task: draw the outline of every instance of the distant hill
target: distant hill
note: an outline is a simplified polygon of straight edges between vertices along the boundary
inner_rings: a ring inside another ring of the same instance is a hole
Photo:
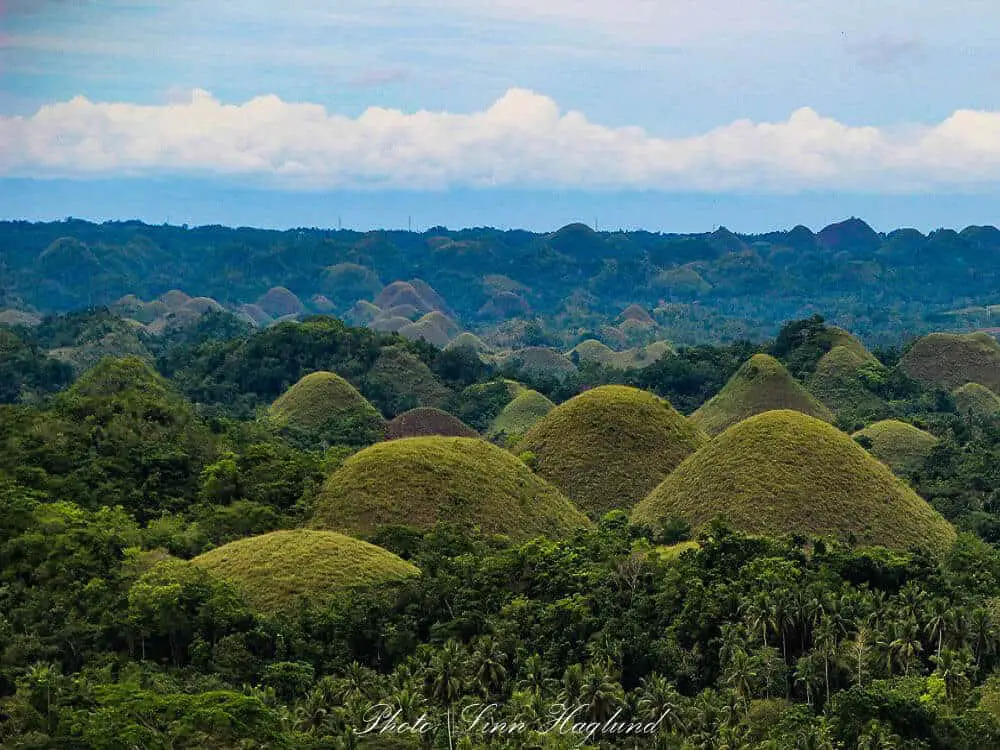
[[[851,330],[873,344],[897,344],[912,333],[989,327],[1000,283],[1000,231],[991,226],[925,233],[910,229],[879,233],[857,217],[814,231],[804,227],[752,235],[722,229],[704,233],[598,232],[580,223],[541,233],[485,228],[449,230],[438,227],[423,233],[395,231],[265,230],[248,228],[155,226],[133,221],[96,224],[78,220],[44,223],[0,222],[0,247],[4,247],[3,316],[10,321],[111,303],[130,296],[157,306],[140,311],[144,317],[175,313],[190,299],[211,299],[231,311],[241,310],[258,325],[312,313],[332,314],[387,331],[414,325],[405,335],[445,343],[438,326],[417,321],[435,311],[484,340],[500,325],[537,322],[545,335],[506,348],[546,345],[565,351],[581,340],[580,333],[606,331],[602,339],[620,351],[664,339],[676,345],[772,336],[783,321],[819,311],[829,319],[850,321]],[[877,286],[879,298],[873,305],[869,291]]]
[[[949,390],[974,382],[986,386],[995,392],[1000,391],[1000,345],[994,337],[986,333],[979,332],[968,334],[932,333],[917,340],[901,360],[900,367],[906,374],[922,383],[936,385]]]
[[[920,470],[939,440],[931,434],[914,426],[898,420],[885,420],[871,425],[853,434],[853,438],[868,449],[870,453],[886,464],[898,475],[908,477]]]

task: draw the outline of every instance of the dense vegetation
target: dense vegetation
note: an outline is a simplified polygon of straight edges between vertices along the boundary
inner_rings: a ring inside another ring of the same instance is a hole
[[[486,748],[899,748],[923,750],[1000,747],[1000,437],[992,390],[907,374],[912,350],[868,350],[815,316],[786,324],[770,342],[666,347],[653,362],[600,361],[580,351],[571,371],[525,373],[514,383],[503,361],[474,346],[438,346],[316,315],[259,329],[200,301],[207,311],[159,330],[140,329],[103,307],[0,329],[0,745],[14,748],[314,748],[318,750]],[[705,445],[698,437],[662,466],[663,435],[699,435],[684,419],[721,391],[755,354],[780,362],[780,382],[812,394],[830,409],[835,425],[797,413],[771,412],[739,422]],[[568,440],[582,429],[588,487],[602,481],[608,504],[592,508],[590,521],[569,500],[571,475],[544,480],[543,452],[559,446],[532,442],[548,429]],[[603,723],[616,716],[657,725],[650,736],[553,732],[550,707],[558,703],[579,708],[573,722]],[[394,424],[419,432],[458,420],[488,438],[406,437],[383,442],[382,423],[420,408]],[[887,418],[934,437],[916,457],[882,425],[852,441],[849,435]],[[624,454],[642,449],[626,479],[664,483],[628,518],[632,490],[616,472]],[[397,721],[428,726],[425,732],[364,732],[380,702],[399,710]],[[906,461],[899,479],[866,451],[885,437]],[[376,294],[384,287],[358,264],[330,274]],[[433,291],[413,283],[390,290],[399,306],[427,299]],[[277,312],[297,309],[289,294],[264,292],[259,304]],[[524,722],[516,732],[489,734],[475,716],[490,704],[488,724]],[[595,427],[577,408],[617,394]],[[115,256],[111,244],[94,254],[99,266]],[[662,495],[677,507],[647,511]],[[295,251],[308,258],[309,232]],[[707,506],[689,513],[688,498]]]
[[[813,232],[803,227],[757,235],[738,235],[721,228],[711,233],[685,235],[636,232],[596,232],[578,223],[544,234],[488,229],[353,232],[303,228],[279,232],[247,228],[154,226],[132,221],[95,224],[73,219],[53,223],[0,222],[0,309],[10,323],[30,316],[122,301],[122,308],[147,323],[167,312],[182,318],[220,304],[258,323],[304,312],[331,314],[368,324],[385,311],[376,327],[443,345],[454,335],[449,322],[457,321],[468,330],[484,334],[513,321],[541,320],[543,325],[520,336],[519,347],[558,343],[568,349],[591,338],[619,351],[649,343],[648,326],[659,325],[658,339],[689,344],[773,336],[783,320],[805,317],[820,309],[872,344],[897,344],[910,332],[988,326],[1000,279],[1000,231],[993,227],[969,227],[959,232],[944,228],[926,235],[908,228],[881,235],[856,218]],[[192,297],[159,301],[157,297],[178,288]]]

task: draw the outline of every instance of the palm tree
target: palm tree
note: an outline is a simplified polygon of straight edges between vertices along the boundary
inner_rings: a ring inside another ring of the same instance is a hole
[[[736,650],[724,673],[725,682],[732,688],[745,704],[747,716],[749,719],[749,702],[753,694],[758,678],[757,666],[754,659],[742,650]]]
[[[527,657],[522,664],[521,672],[523,676],[518,682],[518,689],[532,691],[540,695],[545,694],[556,681],[550,677],[544,660],[540,654],[534,653]]]
[[[936,656],[940,656],[946,630],[953,620],[953,614],[947,600],[940,598],[931,601],[930,605],[927,610],[927,622],[925,628],[925,632],[932,641],[937,640]]]
[[[901,738],[892,732],[890,728],[877,720],[872,720],[865,727],[858,739],[857,750],[897,750],[902,747]]]
[[[983,608],[978,608],[973,612],[969,622],[971,638],[977,669],[980,667],[982,656],[992,654],[996,651],[997,641],[997,630],[995,622],[988,611]]]
[[[685,725],[682,715],[681,697],[674,686],[670,681],[656,673],[652,673],[640,681],[640,698],[638,706],[640,714],[645,720],[656,721],[665,716],[662,726],[669,732],[684,731]]]
[[[946,647],[940,654],[930,657],[936,666],[935,673],[944,681],[947,699],[952,700],[963,690],[969,686],[970,682],[968,675],[971,667],[971,656],[967,652],[960,652]]]
[[[752,632],[759,632],[763,647],[767,647],[767,638],[770,627],[769,618],[769,605],[767,595],[760,592],[757,596],[744,602],[740,608],[748,628]]]
[[[425,685],[430,698],[446,708],[446,712],[449,747],[451,747],[452,732],[451,725],[451,709],[462,693],[464,685],[465,661],[465,654],[461,646],[455,639],[447,641],[434,657],[425,677]]]
[[[919,628],[915,620],[909,620],[900,624],[896,631],[896,636],[890,644],[891,650],[896,661],[903,670],[904,676],[908,676],[909,670],[913,662],[923,650],[923,645],[919,638]]]
[[[561,682],[562,687],[559,694],[559,700],[567,710],[572,710],[581,704],[585,674],[583,666],[577,663],[569,666],[564,673]]]
[[[580,698],[581,702],[586,708],[588,720],[594,722],[607,720],[622,701],[623,693],[621,685],[610,673],[609,665],[594,664],[585,672]]]
[[[797,659],[794,675],[796,685],[802,685],[805,691],[808,706],[813,706],[815,692],[823,682],[823,674],[819,660],[813,652]]]
[[[828,706],[830,695],[830,664],[836,657],[839,644],[835,627],[831,620],[823,619],[816,630],[814,637],[816,654],[823,660],[826,703]]]
[[[507,657],[491,636],[483,636],[476,641],[471,658],[471,670],[472,676],[484,698],[503,689],[507,674],[506,663]]]

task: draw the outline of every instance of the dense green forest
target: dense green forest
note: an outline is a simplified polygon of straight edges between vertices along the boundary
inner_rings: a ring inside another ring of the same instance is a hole
[[[572,370],[518,367],[468,346],[444,347],[315,315],[258,328],[230,312],[215,309],[154,333],[104,306],[0,328],[0,745],[13,748],[739,748],[980,748],[1000,745],[1000,399],[994,392],[1000,346],[986,334],[930,336],[901,348],[866,349],[857,338],[815,316],[783,324],[772,339],[671,347],[639,367],[577,358]],[[177,264],[134,276],[149,296],[186,274],[205,279],[207,294],[258,292],[196,249],[214,233],[255,256],[264,286],[310,275],[283,276],[300,261],[311,269],[374,237],[73,224],[98,264],[142,264],[160,250]],[[17,260],[46,231],[55,242],[67,225],[6,225],[24,296],[39,267]],[[728,497],[789,503],[789,520],[760,529],[761,513],[723,510]],[[685,481],[723,499],[692,514],[678,503]],[[423,267],[381,267],[380,274],[429,278],[455,304],[463,297]],[[543,264],[538,237],[512,233],[503,248],[529,248]],[[760,490],[741,480],[741,471],[775,480]],[[824,527],[809,505],[841,514]],[[648,237],[643,254],[679,241]],[[391,239],[427,247],[427,237],[400,235]],[[792,505],[805,510],[806,526],[792,524]],[[597,234],[600,244],[643,239]],[[74,280],[59,285],[74,303]]]
[[[872,345],[899,345],[909,335],[937,329],[968,329],[989,324],[1000,276],[1000,231],[993,227],[939,230],[926,235],[909,228],[880,235],[858,218],[832,225],[816,233],[804,227],[758,235],[737,235],[723,228],[696,235],[655,234],[641,231],[596,232],[578,223],[547,234],[489,229],[354,232],[307,229],[271,231],[248,228],[152,226],[133,221],[98,224],[70,219],[55,223],[0,222],[0,311],[9,320],[119,302],[146,324],[164,313],[159,297],[177,288],[205,305],[222,305],[259,324],[302,312],[331,314],[365,325],[390,308],[379,324],[395,330],[434,308],[443,311],[466,330],[485,336],[518,321],[538,321],[536,330],[507,332],[525,346],[539,343],[567,348],[592,337],[618,349],[658,338],[687,345],[775,336],[782,322],[821,312]],[[646,309],[657,331],[621,329],[619,314],[633,303]],[[392,286],[412,281],[417,290]]]

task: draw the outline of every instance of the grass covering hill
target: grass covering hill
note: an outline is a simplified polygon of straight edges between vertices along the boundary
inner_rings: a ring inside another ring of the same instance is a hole
[[[421,406],[437,408],[443,406],[450,394],[449,390],[420,358],[401,346],[390,346],[382,349],[366,376],[362,385],[363,391],[382,412],[390,417]]]
[[[388,423],[386,431],[386,438],[390,440],[411,437],[417,437],[435,435],[455,437],[465,437],[474,438],[479,436],[474,430],[452,415],[438,409],[430,407],[420,407],[408,411],[396,417]]]
[[[935,446],[940,442],[935,436],[910,424],[892,419],[875,423],[855,433],[852,437],[878,459],[889,466],[897,475],[908,477],[919,471]]]
[[[503,371],[518,377],[529,379],[541,377],[550,377],[558,379],[568,377],[577,371],[576,367],[568,357],[553,349],[545,347],[525,347],[500,357],[499,364]]]
[[[517,442],[540,420],[555,408],[555,404],[542,394],[534,390],[518,385],[517,394],[500,412],[491,423],[486,436],[491,440],[508,446]]]
[[[963,385],[952,393],[958,412],[964,416],[971,414],[974,418],[993,419],[1000,415],[1000,396],[981,384],[972,382]]]
[[[600,515],[614,508],[630,509],[686,457],[705,443],[705,436],[669,404],[652,393],[624,386],[603,386],[585,392],[554,408],[528,432],[518,446],[518,450],[533,452],[536,471],[561,489],[585,512]]]
[[[1000,345],[993,336],[982,332],[967,334],[933,333],[918,339],[900,360],[900,367],[908,376],[925,384],[934,385],[950,390],[972,382],[979,383],[996,392],[1000,389]]]
[[[943,553],[955,539],[955,529],[886,467],[847,436],[825,422],[789,409],[756,415],[735,425],[686,460],[633,510],[632,521],[659,527],[671,519],[686,519],[696,530],[720,515],[735,528],[748,533],[769,535],[808,534],[853,538],[858,544],[896,548],[923,547]]]
[[[365,445],[382,440],[386,428],[383,418],[371,403],[351,384],[335,373],[320,371],[305,376],[278,398],[268,410],[268,416],[276,427],[309,444],[318,445],[348,444]]]
[[[486,343],[480,338],[474,334],[469,332],[463,332],[454,338],[445,348],[448,351],[461,348],[470,348],[478,354],[487,353],[490,349]]]
[[[863,348],[850,345],[837,345],[820,358],[815,371],[809,377],[806,383],[807,390],[844,422],[851,423],[864,423],[889,416],[891,410],[887,402],[867,388],[861,373],[866,368],[879,372],[885,370],[881,363]]]
[[[292,612],[303,597],[317,604],[343,590],[369,586],[419,575],[417,568],[388,551],[376,546],[335,532],[298,529],[274,532],[238,540],[212,550],[193,559],[193,564],[236,587],[254,610],[264,613]]]
[[[525,464],[510,453],[484,440],[464,438],[425,437],[396,440],[372,446],[353,456],[326,480],[317,498],[312,526],[366,537],[384,525],[407,525],[424,530],[441,521],[521,540],[541,535],[557,539],[588,523],[586,517],[556,488],[531,472]]]
[[[776,409],[792,409],[829,422],[833,421],[834,417],[830,410],[812,396],[795,380],[778,360],[766,354],[756,354],[741,367],[718,394],[696,411],[691,418],[694,423],[709,435],[717,435],[730,426],[751,416]]]

